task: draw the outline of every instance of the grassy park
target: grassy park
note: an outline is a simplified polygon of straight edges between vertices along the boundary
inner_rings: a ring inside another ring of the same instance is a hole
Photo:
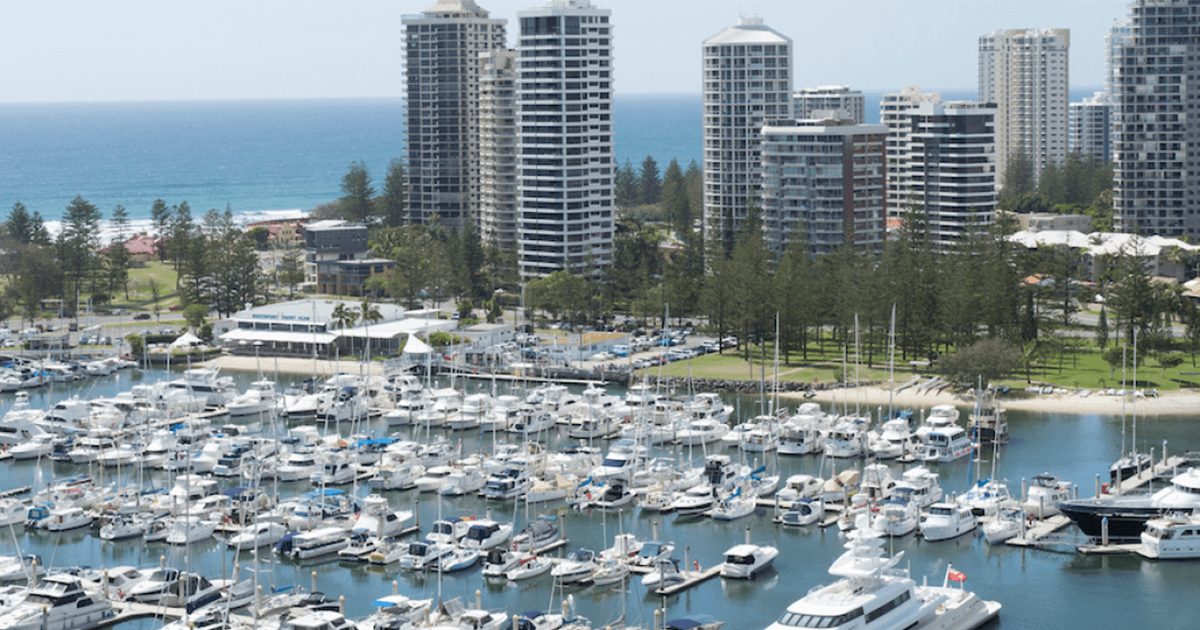
[[[179,303],[179,295],[177,289],[177,273],[171,264],[151,260],[143,266],[130,268],[128,277],[129,299],[125,298],[124,292],[119,291],[114,295],[110,307],[130,310],[153,311],[154,299],[153,285],[157,285],[159,296],[158,306],[163,313]]]
[[[1060,361],[1057,355],[1045,357],[1034,362],[1027,373],[1023,369],[996,383],[1023,390],[1030,382],[1074,389],[1098,389],[1121,386],[1121,370],[1112,369],[1095,346],[1090,344],[1086,348],[1064,354]],[[758,380],[764,375],[769,382],[773,377],[773,350],[769,345],[765,348],[766,360],[762,359],[763,349],[756,346],[751,349],[751,359],[747,362],[743,353],[728,351],[722,354],[711,354],[637,371],[640,377],[654,378],[660,374],[665,377],[723,380]],[[1193,367],[1189,357],[1177,366],[1164,367],[1155,355],[1142,359],[1138,372],[1138,387],[1170,391],[1185,389],[1200,389],[1200,367]],[[793,354],[790,361],[780,360],[780,380],[792,382],[834,382],[843,368],[837,351],[810,352],[810,361],[801,361],[798,354]],[[889,372],[877,361],[874,367],[863,365],[858,368],[861,379],[865,381],[887,381]],[[914,374],[912,366],[897,364],[895,382],[902,383]],[[936,366],[921,369],[920,374],[930,376],[938,373]],[[854,367],[852,358],[847,370],[853,380]],[[1130,369],[1128,377],[1131,384],[1133,375]]]

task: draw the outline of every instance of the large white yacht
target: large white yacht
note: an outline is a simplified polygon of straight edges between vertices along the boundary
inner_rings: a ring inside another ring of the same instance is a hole
[[[898,628],[912,629],[969,630],[980,626],[999,614],[999,603],[981,600],[972,593],[957,588],[917,586],[906,571],[895,568],[903,557],[903,552],[891,557],[885,556],[883,537],[868,526],[864,515],[860,526],[851,533],[845,552],[830,567],[829,574],[842,578],[832,584],[816,588],[789,606],[786,612],[767,630],[816,629],[839,629],[880,630]],[[947,578],[960,575],[947,570]]]
[[[1189,514],[1168,514],[1148,521],[1147,520],[1145,530],[1140,536],[1141,545],[1135,550],[1142,556],[1154,559],[1193,559],[1200,558],[1200,516]]]
[[[50,575],[30,590],[23,602],[5,612],[0,622],[0,628],[28,630],[48,629],[59,630],[72,630],[98,627],[113,615],[112,604],[99,593],[89,593],[83,589],[78,577],[67,575]]]

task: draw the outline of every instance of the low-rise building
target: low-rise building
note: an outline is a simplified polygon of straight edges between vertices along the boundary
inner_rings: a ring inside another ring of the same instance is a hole
[[[1131,256],[1143,259],[1146,270],[1152,276],[1168,278],[1181,282],[1197,275],[1197,263],[1200,259],[1200,245],[1194,245],[1180,239],[1157,236],[1146,237],[1134,234],[1100,232],[1086,233],[1075,231],[1034,231],[1024,230],[1010,235],[1009,240],[1031,249],[1066,247],[1077,250],[1083,265],[1085,277],[1090,280],[1096,280],[1102,277],[1112,260],[1119,256]]]
[[[356,301],[324,299],[304,299],[248,308],[214,324],[214,334],[226,348],[235,353],[253,354],[256,350],[262,355],[331,357],[340,354],[344,355],[365,353],[369,349],[372,356],[387,356],[399,353],[407,336],[413,334],[426,338],[430,333],[455,330],[457,323],[453,320],[439,319],[435,310],[408,311],[393,304],[370,303],[380,316],[378,320],[363,323],[360,317],[362,303]],[[340,321],[338,314],[347,315]]]
[[[1033,232],[1050,231],[1073,231],[1085,233],[1090,232],[1092,228],[1092,221],[1090,216],[1078,214],[1031,213],[1019,214],[1013,215],[1020,229]]]
[[[373,275],[384,272],[394,266],[394,262],[386,259],[369,257],[368,230],[365,225],[339,220],[324,220],[310,223],[303,227],[305,254],[304,263],[305,283],[316,292],[337,295],[360,296],[366,294],[366,282]]]

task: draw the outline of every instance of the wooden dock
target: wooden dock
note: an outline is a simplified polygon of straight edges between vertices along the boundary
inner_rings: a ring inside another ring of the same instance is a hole
[[[709,568],[700,572],[692,571],[683,571],[681,572],[685,577],[684,581],[658,589],[654,591],[656,595],[665,596],[673,595],[700,584],[720,574],[723,563],[719,563]]]
[[[1165,458],[1145,469],[1136,475],[1120,482],[1109,486],[1105,494],[1109,496],[1115,496],[1139,490],[1154,480],[1165,475],[1169,475],[1179,468],[1187,464],[1188,460],[1178,455]]]
[[[1098,544],[1090,544],[1078,545],[1077,550],[1081,553],[1087,555],[1122,555],[1138,553],[1142,546],[1140,543],[1125,543],[1123,544],[1111,544],[1106,546]]]
[[[1006,544],[1017,547],[1037,547],[1045,538],[1069,525],[1071,521],[1065,516],[1059,514],[1040,520],[1035,520],[1033,525],[1025,529],[1024,534],[1007,540]]]

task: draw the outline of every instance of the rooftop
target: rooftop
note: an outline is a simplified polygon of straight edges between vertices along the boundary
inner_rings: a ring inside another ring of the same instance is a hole
[[[792,44],[792,39],[765,25],[761,17],[743,16],[737,25],[730,27],[711,37],[704,42],[706,46],[713,45],[744,44]]]
[[[335,309],[340,305],[347,309],[360,310],[361,301],[310,298],[283,302],[250,308],[237,312],[230,318],[236,320],[265,320],[307,322],[332,322]],[[371,302],[372,306],[379,310],[384,322],[402,319],[413,314],[427,314],[426,311],[410,312],[397,305]]]
[[[1193,245],[1178,239],[1156,236],[1146,237],[1125,233],[1113,233],[1097,232],[1086,234],[1076,231],[1026,231],[1013,233],[1008,239],[1031,249],[1063,245],[1074,248],[1086,250],[1086,254],[1093,256],[1114,255],[1124,252],[1134,255],[1147,256],[1158,256],[1163,250],[1177,248],[1186,251],[1200,251],[1200,245]]]

